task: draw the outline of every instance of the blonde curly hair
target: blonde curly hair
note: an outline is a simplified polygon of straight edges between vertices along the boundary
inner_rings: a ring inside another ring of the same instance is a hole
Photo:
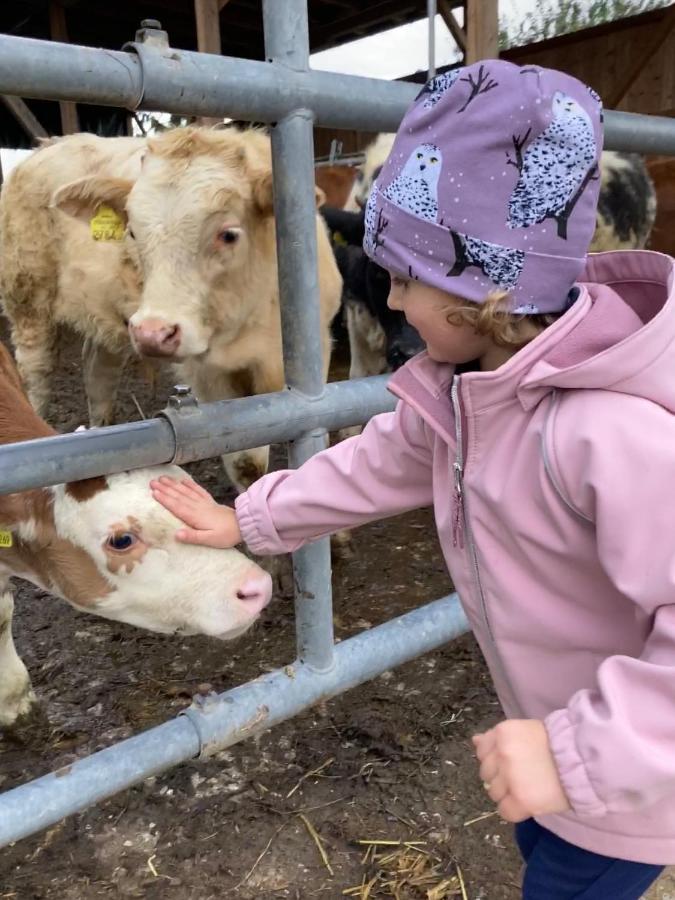
[[[513,313],[508,307],[510,295],[506,290],[490,293],[483,304],[477,304],[466,300],[461,307],[452,309],[447,315],[447,321],[454,325],[470,325],[478,334],[490,337],[496,345],[516,351],[527,344],[559,318],[560,313],[526,315]]]

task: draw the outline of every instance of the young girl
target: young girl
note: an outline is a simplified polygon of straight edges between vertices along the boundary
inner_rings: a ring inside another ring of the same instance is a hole
[[[271,473],[238,498],[235,511],[219,506],[195,483],[154,482],[155,498],[187,523],[177,539],[226,549],[243,539],[256,554],[279,554],[340,529],[431,504],[449,569],[493,677],[507,719],[474,739],[483,785],[505,819],[513,822],[526,864],[523,895],[528,900],[630,900],[640,897],[665,864],[675,863],[675,504],[670,496],[675,479],[675,283],[672,259],[644,251],[602,254],[585,261],[595,222],[602,115],[598,96],[577,80],[558,72],[491,60],[431,79],[408,111],[367,205],[365,251],[393,277],[389,304],[417,328],[429,348],[393,376],[389,388],[401,399],[395,412],[373,418],[360,435],[319,454],[297,470]]]

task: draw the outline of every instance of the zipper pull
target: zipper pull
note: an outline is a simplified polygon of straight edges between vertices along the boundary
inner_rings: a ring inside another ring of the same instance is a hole
[[[453,523],[453,546],[458,546],[464,550],[463,521],[464,516],[463,501],[463,486],[462,481],[463,473],[461,464],[457,461],[453,462],[454,486],[454,500]]]

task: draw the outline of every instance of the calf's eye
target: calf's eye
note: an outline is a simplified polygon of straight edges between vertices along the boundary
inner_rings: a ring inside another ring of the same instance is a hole
[[[220,242],[227,245],[232,245],[238,241],[241,233],[241,229],[232,227],[233,228],[226,228],[219,232],[217,237]]]
[[[106,546],[110,549],[119,552],[123,552],[129,550],[137,543],[138,539],[133,533],[127,532],[112,535],[107,539]]]

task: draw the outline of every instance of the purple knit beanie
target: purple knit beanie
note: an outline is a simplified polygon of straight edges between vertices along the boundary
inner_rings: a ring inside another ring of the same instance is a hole
[[[559,311],[566,306],[568,292],[582,270],[594,230],[599,186],[599,158],[602,146],[602,104],[596,93],[572,76],[535,66],[520,67],[503,60],[488,60],[439,75],[426,84],[404,116],[390,154],[372,190],[366,208],[364,249],[378,264],[402,276],[412,278],[474,302],[484,302],[488,294],[501,289],[510,292],[512,311],[531,314]]]

